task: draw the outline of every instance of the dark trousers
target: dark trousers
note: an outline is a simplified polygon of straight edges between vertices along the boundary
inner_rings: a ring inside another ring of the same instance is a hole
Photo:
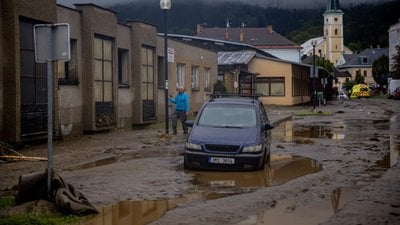
[[[177,131],[177,125],[178,119],[181,120],[182,125],[184,133],[187,133],[188,129],[185,125],[184,123],[187,119],[187,116],[185,111],[175,111],[173,117],[172,123],[173,127],[173,132],[176,133]]]

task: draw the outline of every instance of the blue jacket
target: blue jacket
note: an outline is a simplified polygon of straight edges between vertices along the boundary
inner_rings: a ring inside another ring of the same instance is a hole
[[[189,110],[189,100],[188,96],[186,92],[181,92],[183,93],[179,93],[174,97],[176,98],[169,98],[169,101],[175,104],[176,104],[176,110],[179,111],[183,111],[188,112]]]

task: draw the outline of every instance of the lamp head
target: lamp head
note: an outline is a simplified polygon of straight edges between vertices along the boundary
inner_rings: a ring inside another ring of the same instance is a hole
[[[164,10],[169,10],[171,7],[171,0],[160,0],[160,8]]]
[[[315,47],[317,43],[317,41],[316,40],[312,40],[311,43],[312,46]]]

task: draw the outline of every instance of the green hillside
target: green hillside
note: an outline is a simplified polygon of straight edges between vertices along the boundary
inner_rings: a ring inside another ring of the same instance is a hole
[[[249,27],[258,27],[272,25],[274,30],[299,44],[312,37],[322,36],[323,24],[323,16],[324,8],[316,9],[296,9],[264,8],[243,3],[211,3],[195,2],[178,1],[173,3],[171,10],[168,11],[169,33],[195,35],[197,24],[203,24],[212,27],[225,27],[228,19],[231,27],[239,27],[242,23]],[[388,30],[390,26],[398,22],[400,9],[400,0],[377,4],[364,4],[346,8],[342,8],[344,15],[344,35],[345,45],[356,51],[372,46],[380,45],[382,47],[388,46]],[[128,19],[135,20],[142,20],[153,24],[158,27],[159,32],[163,32],[163,14],[159,7],[159,4],[152,1],[136,2],[112,6],[111,9],[118,12],[118,17],[120,21],[124,21]]]

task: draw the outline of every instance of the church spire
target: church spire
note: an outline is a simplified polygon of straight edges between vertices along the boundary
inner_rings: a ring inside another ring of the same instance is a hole
[[[338,12],[336,11],[341,11],[340,8],[339,0],[327,0],[327,3],[326,12],[330,12],[334,11]]]

